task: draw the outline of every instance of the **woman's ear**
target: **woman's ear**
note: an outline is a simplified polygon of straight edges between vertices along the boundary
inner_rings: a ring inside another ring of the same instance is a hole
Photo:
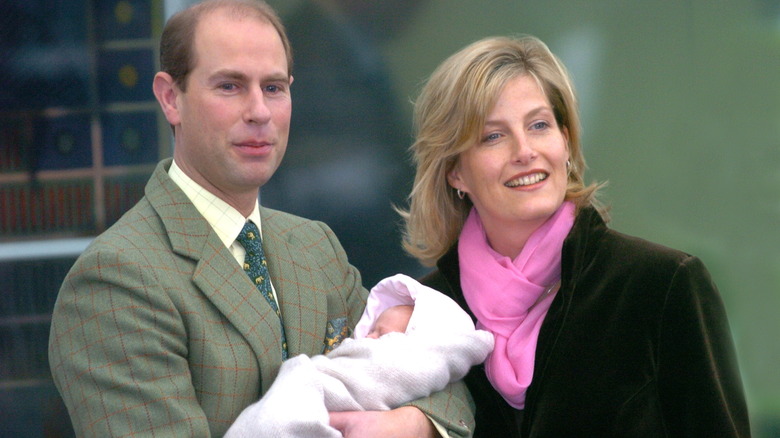
[[[569,132],[568,128],[564,126],[560,129],[564,137],[566,143],[567,161],[571,159],[571,152]]]
[[[447,181],[451,187],[457,190],[463,190],[463,183],[460,176],[458,165],[456,164],[447,174]]]
[[[173,79],[167,72],[158,72],[155,76],[153,82],[153,90],[154,94],[157,99],[166,118],[171,125],[176,127],[180,122],[180,116],[177,98],[180,92]]]

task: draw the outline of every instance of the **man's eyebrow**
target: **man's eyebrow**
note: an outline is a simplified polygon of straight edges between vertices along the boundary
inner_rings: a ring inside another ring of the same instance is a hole
[[[231,69],[223,69],[215,72],[209,77],[210,81],[225,79],[230,79],[240,81],[247,81],[249,76],[239,71]],[[263,82],[282,82],[289,83],[289,76],[284,73],[279,73],[277,74],[272,74],[263,78]]]
[[[283,72],[278,73],[269,75],[265,78],[264,79],[265,81],[276,82],[282,82],[289,83],[290,79],[290,76]]]
[[[244,80],[248,77],[239,71],[227,69],[222,69],[224,70],[219,70],[210,75],[209,78],[211,80],[230,79],[239,80]]]

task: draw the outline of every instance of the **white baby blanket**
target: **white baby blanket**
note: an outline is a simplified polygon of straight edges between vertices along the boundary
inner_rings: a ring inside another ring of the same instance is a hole
[[[340,438],[341,434],[329,425],[328,411],[388,410],[443,389],[448,383],[462,379],[473,365],[483,362],[493,347],[493,336],[486,331],[476,330],[469,316],[451,299],[405,275],[399,274],[383,280],[372,289],[363,316],[355,328],[356,339],[347,339],[329,354],[310,357],[299,355],[284,362],[277,378],[265,396],[244,410],[227,433],[226,437],[307,437]],[[406,333],[390,333],[378,339],[365,338],[377,316],[386,308],[401,304],[414,304],[414,309]]]

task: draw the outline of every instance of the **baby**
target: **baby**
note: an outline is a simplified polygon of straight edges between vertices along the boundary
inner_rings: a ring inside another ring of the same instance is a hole
[[[388,333],[405,333],[414,308],[412,305],[397,305],[388,308],[381,313],[374,323],[373,327],[365,337],[367,338],[376,339]]]
[[[244,410],[225,436],[229,438],[265,436],[342,438],[340,433],[329,425],[328,411],[389,410],[443,389],[451,382],[462,379],[473,365],[483,362],[493,347],[493,336],[486,331],[476,330],[470,317],[450,298],[402,274],[381,280],[370,292],[364,313],[355,328],[354,338],[348,338],[327,354],[311,357],[299,355],[284,362],[274,383],[260,400]]]

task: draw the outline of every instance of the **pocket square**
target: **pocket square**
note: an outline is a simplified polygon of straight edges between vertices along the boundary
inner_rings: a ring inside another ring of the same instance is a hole
[[[326,336],[324,340],[324,347],[323,354],[327,354],[334,349],[345,339],[349,338],[351,335],[351,330],[347,323],[347,317],[341,317],[339,318],[335,318],[327,322],[326,332]]]

